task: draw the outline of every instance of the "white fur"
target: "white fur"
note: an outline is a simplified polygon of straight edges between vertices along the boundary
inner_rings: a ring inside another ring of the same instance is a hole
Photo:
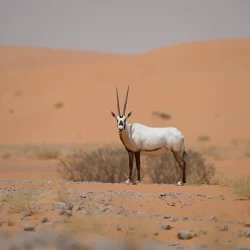
[[[170,150],[177,151],[184,150],[184,136],[177,128],[173,127],[150,127],[137,123],[130,124],[126,123],[125,129],[120,132],[123,141],[126,147],[133,152],[138,151],[149,154],[152,153],[165,153]],[[118,123],[122,118],[117,117]]]

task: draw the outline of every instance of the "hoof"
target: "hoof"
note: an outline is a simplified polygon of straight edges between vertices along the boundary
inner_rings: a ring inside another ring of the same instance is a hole
[[[128,179],[129,180],[125,181],[125,184],[130,184],[132,182]]]
[[[133,185],[138,185],[144,183],[142,181],[138,181],[138,180],[134,182]]]
[[[177,186],[184,186],[184,183],[181,181],[180,180],[177,184]]]

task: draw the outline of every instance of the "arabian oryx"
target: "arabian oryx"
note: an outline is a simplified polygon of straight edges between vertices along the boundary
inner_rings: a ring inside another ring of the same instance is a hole
[[[116,87],[117,107],[118,113],[117,117],[113,112],[111,112],[112,116],[116,119],[120,139],[128,153],[129,159],[129,179],[124,183],[131,183],[132,179],[133,161],[135,156],[138,177],[138,181],[135,183],[141,183],[140,168],[140,153],[165,153],[171,150],[182,171],[182,180],[176,185],[184,185],[186,182],[186,162],[187,154],[185,150],[184,136],[177,128],[173,127],[150,127],[137,123],[133,123],[131,124],[127,123],[127,119],[130,117],[132,112],[129,112],[127,116],[125,114],[129,90],[129,85],[128,87],[122,115],[120,112],[119,97],[117,88]]]

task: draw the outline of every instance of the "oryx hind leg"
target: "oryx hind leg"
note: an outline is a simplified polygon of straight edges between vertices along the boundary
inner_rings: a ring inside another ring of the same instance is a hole
[[[133,164],[134,158],[134,153],[129,151],[126,152],[128,152],[129,160],[129,176],[127,181],[125,181],[126,184],[130,184],[132,181]]]
[[[178,185],[184,185],[185,182],[186,184],[186,163],[185,156],[183,156],[187,153],[184,151],[185,152],[179,151],[172,151],[172,152],[182,171],[182,180],[178,182]]]

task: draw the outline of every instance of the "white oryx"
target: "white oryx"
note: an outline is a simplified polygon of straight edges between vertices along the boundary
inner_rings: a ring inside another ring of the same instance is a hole
[[[184,136],[177,128],[173,127],[150,127],[137,123],[130,124],[126,122],[129,116],[130,117],[132,112],[129,112],[127,116],[125,116],[126,106],[128,97],[129,89],[129,85],[128,87],[122,115],[120,112],[120,109],[118,91],[116,87],[117,105],[118,113],[117,117],[113,112],[111,112],[112,116],[116,119],[120,139],[128,153],[129,159],[129,177],[126,183],[132,183],[133,158],[135,157],[138,176],[138,179],[136,183],[141,183],[140,170],[140,153],[153,153],[153,152],[162,154],[167,152],[171,150],[183,173],[182,176],[182,180],[178,182],[178,185],[184,185],[186,182],[186,160],[187,154],[185,150]]]

